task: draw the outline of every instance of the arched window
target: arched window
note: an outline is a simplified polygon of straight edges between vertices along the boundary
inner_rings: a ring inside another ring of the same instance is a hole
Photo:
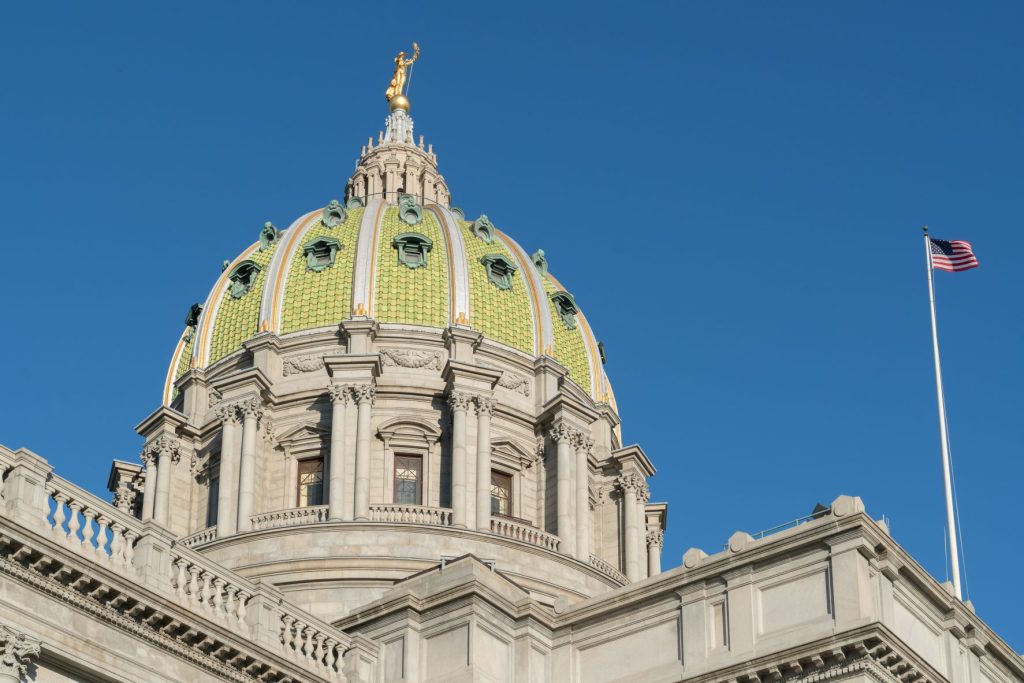
[[[513,277],[518,267],[502,254],[489,254],[481,257],[481,262],[485,268],[490,282],[502,290],[507,290],[512,289]]]
[[[573,297],[570,293],[563,291],[559,291],[552,294],[551,298],[560,317],[565,325],[570,329],[575,329],[576,325],[576,317],[578,310]]]
[[[413,269],[427,266],[427,255],[432,249],[432,241],[424,235],[417,233],[401,233],[394,238],[392,246],[397,250],[399,263]]]
[[[244,260],[232,269],[228,276],[231,283],[230,293],[233,298],[237,299],[242,297],[250,290],[254,283],[260,270],[260,266],[254,262],[249,260]]]
[[[337,239],[330,237],[319,237],[306,243],[303,248],[307,261],[307,269],[316,272],[320,272],[334,265],[337,252],[343,247]]]

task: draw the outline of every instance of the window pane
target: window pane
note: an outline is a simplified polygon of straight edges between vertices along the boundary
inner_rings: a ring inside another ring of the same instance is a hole
[[[398,504],[407,504],[418,505],[422,504],[422,460],[421,456],[396,455],[394,462],[394,502]]]
[[[303,507],[323,504],[323,458],[318,458],[298,461],[298,506]]]
[[[512,485],[511,476],[500,472],[492,471],[490,492],[491,496],[491,510],[492,514],[498,514],[506,516],[511,516],[512,512],[511,500],[512,492]]]

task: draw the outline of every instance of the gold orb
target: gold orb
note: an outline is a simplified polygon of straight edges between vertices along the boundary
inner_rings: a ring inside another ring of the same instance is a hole
[[[399,94],[390,99],[389,104],[391,112],[397,109],[401,109],[407,112],[409,112],[411,104],[406,96]]]

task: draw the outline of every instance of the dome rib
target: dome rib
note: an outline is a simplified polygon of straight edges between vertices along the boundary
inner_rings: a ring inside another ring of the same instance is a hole
[[[193,354],[196,366],[205,368],[208,364],[209,351],[213,336],[216,320],[224,295],[227,290],[228,276],[237,265],[251,256],[259,248],[259,242],[255,242],[225,268],[219,276],[206,301],[199,325],[200,332],[194,345]]]
[[[288,273],[287,264],[291,262],[291,257],[301,240],[302,235],[314,224],[314,218],[323,210],[314,210],[295,220],[284,233],[285,243],[277,250],[271,262],[265,284],[260,311],[260,321],[267,321],[270,329],[280,334],[282,325],[281,316]]]
[[[354,265],[351,304],[348,317],[353,317],[361,305],[364,316],[372,317],[375,250],[378,230],[384,215],[385,203],[382,198],[375,198],[368,202],[363,214],[359,229]]]
[[[447,244],[447,251],[449,270],[450,299],[449,304],[449,322],[453,324],[458,323],[459,315],[463,314],[468,318],[470,310],[470,293],[469,278],[467,269],[466,248],[456,219],[447,208],[436,205],[432,205],[426,208],[436,216]]]

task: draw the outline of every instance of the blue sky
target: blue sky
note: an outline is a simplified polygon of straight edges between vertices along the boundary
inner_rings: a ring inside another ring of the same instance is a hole
[[[111,458],[135,459],[141,444],[131,427],[158,406],[164,373],[189,304],[203,299],[223,262],[253,241],[265,220],[281,225],[341,194],[362,143],[382,127],[392,55],[416,39],[424,50],[410,89],[417,130],[433,143],[457,204],[471,217],[484,212],[528,249],[544,248],[554,272],[573,292],[605,347],[628,442],[640,442],[658,467],[652,498],[671,503],[664,565],[674,567],[690,545],[714,553],[736,529],[754,532],[803,515],[842,493],[861,495],[872,515],[889,517],[894,535],[931,573],[944,580],[943,504],[921,224],[940,237],[971,240],[983,266],[963,274],[938,273],[939,321],[971,599],[979,613],[1017,650],[1024,648],[1024,588],[1013,578],[1024,557],[1019,538],[1024,327],[1019,277],[1024,101],[1019,81],[1024,4],[1012,2],[793,2],[544,3],[398,4],[371,14],[343,3],[10,4],[0,25],[0,187],[9,322],[0,347],[7,361],[0,401],[0,444],[35,449],[71,479],[101,492]]]

